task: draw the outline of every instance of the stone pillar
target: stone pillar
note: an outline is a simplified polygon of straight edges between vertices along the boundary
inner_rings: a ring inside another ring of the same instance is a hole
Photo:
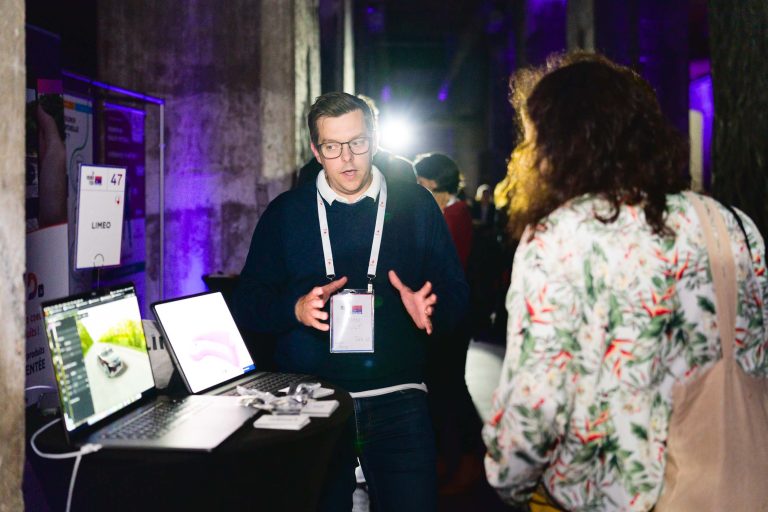
[[[352,0],[343,0],[343,91],[352,94],[356,94],[355,68],[354,65],[355,55],[353,23],[353,15]]]
[[[768,62],[765,57],[768,50],[768,37],[765,30],[768,25],[768,4],[763,0],[742,0],[737,8],[725,0],[709,0],[708,7],[715,113],[713,149],[713,194],[725,203],[739,207],[755,221],[764,237],[768,235],[768,148],[765,137],[768,132]]]
[[[579,49],[589,51],[594,51],[594,0],[569,0],[567,3],[567,50],[571,51]]]
[[[4,326],[0,332],[0,400],[2,404],[0,416],[0,511],[15,511],[24,509],[21,489],[24,458],[25,421],[24,408],[25,359],[24,312],[25,301],[22,275],[25,267],[24,153],[25,149],[24,131],[25,115],[24,1],[20,0],[9,0],[4,3],[3,15],[0,19],[0,88],[4,93],[0,102],[0,112],[3,122],[0,126],[0,205],[0,253],[3,263],[0,267],[0,325]]]
[[[319,43],[316,0],[190,0],[182,3],[153,0],[106,0],[99,3],[99,79],[165,99],[165,296],[171,297],[203,290],[202,274],[214,272],[239,273],[258,217],[272,198],[289,187],[294,172],[310,155],[304,118],[313,98],[319,94]],[[159,232],[158,190],[147,189],[147,236]],[[158,241],[147,241],[148,280],[156,275]],[[154,149],[148,146],[147,184],[153,183],[151,160]],[[150,116],[147,129],[154,130]]]

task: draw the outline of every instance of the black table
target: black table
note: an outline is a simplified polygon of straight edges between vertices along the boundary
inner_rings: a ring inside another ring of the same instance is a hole
[[[312,418],[311,423],[299,431],[286,431],[255,429],[249,421],[212,452],[157,450],[126,450],[106,449],[84,456],[78,472],[72,502],[72,511],[129,510],[133,511],[220,510],[309,511],[316,509],[335,447],[347,429],[353,409],[351,397],[345,391],[335,388],[335,394],[327,398],[339,400],[339,406],[330,418]],[[34,504],[47,504],[52,511],[64,510],[74,459],[59,460],[41,459],[27,446],[27,473],[25,477],[25,500],[30,511]],[[36,446],[49,454],[71,451],[66,444],[62,424],[57,423],[37,437]],[[44,418],[31,407],[27,415],[27,438],[52,418]]]

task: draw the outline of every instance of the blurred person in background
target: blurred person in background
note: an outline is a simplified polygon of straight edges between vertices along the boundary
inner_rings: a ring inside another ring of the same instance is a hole
[[[473,221],[480,226],[494,226],[496,217],[496,208],[493,199],[493,192],[487,182],[478,186],[472,206],[471,210]]]
[[[442,211],[458,253],[462,265],[466,271],[472,244],[472,217],[468,205],[457,197],[462,179],[458,166],[450,157],[441,153],[429,153],[416,156],[414,164],[418,182],[432,193]]]

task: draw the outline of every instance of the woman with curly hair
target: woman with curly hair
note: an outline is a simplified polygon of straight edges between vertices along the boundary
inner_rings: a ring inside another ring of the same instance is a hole
[[[686,192],[687,145],[663,116],[651,87],[636,73],[596,55],[580,54],[560,58],[532,77],[533,84],[518,102],[526,134],[517,159],[512,158],[510,174],[525,198],[510,214],[511,227],[526,226],[515,256],[508,300],[507,351],[490,421],[484,427],[487,479],[507,502],[526,505],[535,491],[553,506],[568,510],[649,510],[655,506],[663,490],[674,384],[688,383],[711,368],[721,357],[713,281],[700,221],[690,203],[698,198],[723,215],[736,267],[735,359],[742,372],[764,378],[768,375],[768,343],[764,326],[768,317],[768,285],[764,264],[764,243],[753,222],[741,212],[733,212],[714,201]]]

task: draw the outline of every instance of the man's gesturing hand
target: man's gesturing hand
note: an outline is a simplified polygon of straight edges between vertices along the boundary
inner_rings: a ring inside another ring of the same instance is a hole
[[[322,331],[329,331],[329,325],[322,322],[328,320],[328,313],[322,310],[331,295],[344,286],[347,281],[346,276],[320,287],[315,287],[307,294],[301,297],[297,302],[295,306],[295,317],[304,325],[315,328]]]
[[[432,286],[430,282],[426,282],[422,288],[415,292],[402,283],[394,271],[390,270],[388,275],[391,283],[399,292],[404,306],[418,328],[426,330],[427,334],[432,334],[432,329],[431,316],[434,310],[434,305],[437,301],[437,296],[432,291]]]

